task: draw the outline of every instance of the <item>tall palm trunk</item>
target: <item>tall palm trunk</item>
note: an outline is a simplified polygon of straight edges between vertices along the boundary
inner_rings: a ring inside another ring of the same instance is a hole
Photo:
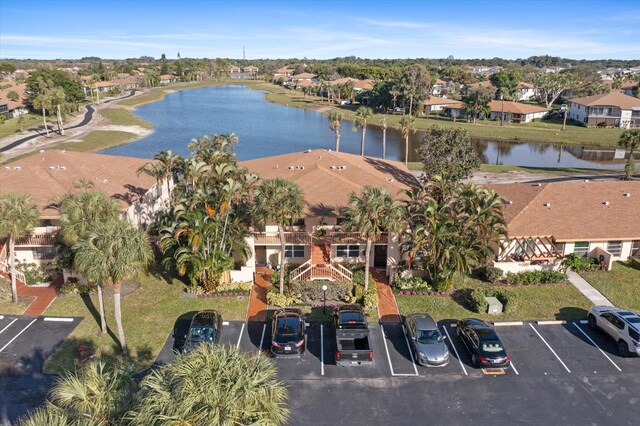
[[[413,96],[414,95],[410,96],[410,100],[409,115],[412,116],[412,110],[413,100]]]
[[[408,145],[409,147],[409,138],[408,134],[405,138],[405,166],[407,166],[408,162],[408,158],[409,150]]]
[[[383,131],[382,148],[382,158],[385,159],[386,159],[386,134],[387,128],[385,127],[383,127]]]
[[[113,284],[114,311],[117,327],[118,335],[122,351],[124,355],[127,355],[127,347],[122,323],[121,302],[121,282],[116,280]]]
[[[338,152],[340,151],[340,134],[339,127],[337,127],[335,131],[335,141],[336,139],[335,151]]]
[[[9,259],[10,263],[11,279],[11,285],[12,297],[13,303],[18,304],[17,286],[16,279],[15,256],[15,244],[14,240],[13,235],[9,235],[9,253],[10,257]]]
[[[366,129],[366,122],[365,124],[362,128],[361,148],[361,156],[364,156],[365,141]]]
[[[101,325],[101,334],[106,334],[107,330],[106,324],[106,320],[104,306],[103,294],[102,281],[98,279],[97,286],[97,293],[98,297],[99,309]]]
[[[61,113],[61,107],[59,103],[57,106],[57,121],[59,134],[63,136],[65,135],[65,131]]]
[[[285,250],[285,237],[282,225],[278,225],[278,228],[281,246],[281,250],[280,273],[280,295],[282,295],[284,291],[284,277],[286,269],[285,266],[286,261]]]
[[[364,281],[365,294],[367,294],[367,292],[369,285],[369,273],[370,261],[371,243],[371,239],[367,237],[365,256],[365,283]]]
[[[46,136],[49,137],[49,133],[47,124],[46,119],[46,114],[44,106],[42,107],[43,121],[46,133]]]

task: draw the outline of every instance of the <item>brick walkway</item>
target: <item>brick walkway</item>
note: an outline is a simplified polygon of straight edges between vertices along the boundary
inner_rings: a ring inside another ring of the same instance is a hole
[[[391,288],[388,283],[388,279],[383,272],[379,272],[374,268],[370,268],[376,286],[379,300],[379,306],[380,322],[400,322],[401,320],[395,298]]]
[[[33,297],[35,298],[22,315],[33,316],[39,316],[43,314],[57,296],[58,292],[58,287],[62,284],[63,278],[60,274],[49,287],[30,287],[20,281],[16,280],[18,297]],[[6,274],[2,274],[8,279],[10,279],[10,275]]]
[[[267,301],[266,296],[267,292],[267,288],[270,284],[271,269],[264,267],[257,267],[256,269],[254,285],[252,290],[247,313],[247,321],[265,321],[267,312]]]

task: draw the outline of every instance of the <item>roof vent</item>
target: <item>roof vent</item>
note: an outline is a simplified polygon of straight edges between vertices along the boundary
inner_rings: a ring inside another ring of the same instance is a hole
[[[11,170],[11,167],[9,166],[5,166],[5,170]]]
[[[60,166],[60,170],[66,170],[66,166]]]
[[[630,197],[632,195],[628,192],[626,192],[622,194],[624,195],[622,196],[626,197]]]
[[[333,165],[331,166],[330,167],[331,170],[335,170],[339,167],[334,165]]]
[[[295,166],[289,166],[288,169],[291,170],[295,170]]]
[[[544,203],[544,207],[551,208],[551,203]]]
[[[505,205],[506,204],[510,205],[513,204],[512,200],[508,199],[506,199],[505,201]]]
[[[540,187],[541,185],[541,183],[537,182],[539,183],[534,183],[533,186],[535,186]]]
[[[586,182],[590,182],[590,180],[588,179],[584,179],[585,184]]]
[[[609,206],[609,201],[603,201],[602,204],[606,206]]]
[[[108,183],[108,179],[103,179],[102,182],[103,184],[107,184]]]
[[[38,152],[43,153],[46,151],[43,149],[42,149]]]
[[[20,166],[14,166],[14,168],[12,168],[16,171],[18,171],[22,170],[22,167]]]
[[[66,153],[66,150],[62,149],[64,150],[61,150],[61,153],[64,153],[62,154]]]
[[[306,153],[311,153],[312,150],[310,149],[305,150],[307,151],[303,151]]]
[[[339,166],[339,169],[342,170],[346,170],[347,168],[347,166],[345,165]]]
[[[50,166],[49,168],[50,170],[54,170],[57,168],[54,166]]]

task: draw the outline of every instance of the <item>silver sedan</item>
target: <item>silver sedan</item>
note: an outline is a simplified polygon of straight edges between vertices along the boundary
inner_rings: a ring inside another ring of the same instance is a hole
[[[405,319],[405,328],[408,340],[415,357],[417,363],[424,366],[444,366],[448,364],[450,356],[447,346],[435,322],[429,314],[410,314]]]

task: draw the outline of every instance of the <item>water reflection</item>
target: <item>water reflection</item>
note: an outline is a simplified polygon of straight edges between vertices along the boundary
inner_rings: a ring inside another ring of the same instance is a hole
[[[186,146],[192,138],[213,133],[235,132],[241,141],[236,150],[240,160],[245,160],[317,148],[333,149],[335,145],[334,133],[330,130],[326,116],[315,111],[283,106],[264,101],[263,93],[240,86],[218,86],[174,92],[160,101],[140,106],[134,114],[156,125],[154,134],[125,145],[103,151],[108,154],[147,158],[164,149],[170,149],[175,153],[189,155]],[[555,144],[474,140],[472,144],[484,163],[538,167],[582,167],[601,168],[624,167],[624,152],[611,149],[607,150]],[[343,122],[341,133],[341,151],[353,153],[360,153],[360,131],[352,131],[352,122]],[[388,128],[387,133],[387,159],[404,161],[404,141],[399,130]],[[382,131],[379,126],[370,125],[367,131],[365,154],[371,157],[382,157]],[[409,161],[419,161],[415,149],[424,135],[423,131],[410,135]]]

